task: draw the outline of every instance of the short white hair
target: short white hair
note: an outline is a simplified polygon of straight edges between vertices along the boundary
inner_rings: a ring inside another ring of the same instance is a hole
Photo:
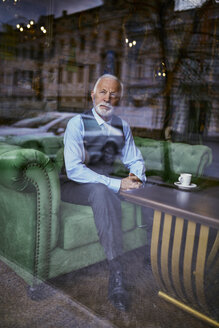
[[[121,92],[120,98],[122,98],[123,94],[123,83],[115,76],[111,74],[103,74],[103,75],[99,77],[94,86],[93,91],[94,95],[96,92],[96,90],[99,83],[102,79],[107,78],[113,79],[117,81],[119,83]]]

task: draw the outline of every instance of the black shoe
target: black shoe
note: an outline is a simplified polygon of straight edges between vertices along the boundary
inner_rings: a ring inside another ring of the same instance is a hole
[[[120,310],[121,311],[127,311],[128,309],[128,296],[127,292],[124,287],[123,277],[122,272],[117,270],[118,271],[110,272],[109,282],[109,286],[108,293],[109,299],[116,309]]]

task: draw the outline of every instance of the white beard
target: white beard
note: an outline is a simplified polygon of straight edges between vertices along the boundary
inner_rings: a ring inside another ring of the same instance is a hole
[[[111,105],[107,103],[103,102],[102,102],[97,105],[94,104],[95,109],[98,114],[102,117],[107,119],[108,118],[110,119],[112,116],[114,112],[114,107]],[[103,105],[107,107],[108,107],[108,109],[102,108],[99,106]]]

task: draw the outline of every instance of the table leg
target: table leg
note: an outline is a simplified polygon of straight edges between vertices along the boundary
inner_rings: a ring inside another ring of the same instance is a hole
[[[152,231],[151,248],[151,264],[153,273],[158,284],[162,289],[164,289],[164,285],[163,284],[159,273],[158,262],[158,254],[159,236],[160,232],[161,216],[161,212],[157,211],[155,211],[154,214],[153,227]]]
[[[171,303],[188,313],[198,318],[199,319],[204,321],[212,326],[217,327],[219,327],[219,323],[216,321],[194,309],[177,300],[172,297],[161,291],[159,291],[158,295],[165,300]]]
[[[205,281],[205,270],[207,266],[211,266],[218,252],[219,244],[219,234],[218,232],[207,259],[207,249],[209,241],[209,227],[200,224],[200,230],[195,222],[190,221],[179,218],[175,218],[168,214],[162,215],[160,211],[155,211],[154,216],[151,245],[151,262],[152,270],[156,280],[162,291],[158,292],[160,296],[205,321],[219,328],[219,323],[209,317],[208,308],[205,297],[204,283]],[[196,307],[197,309],[201,307],[206,315],[193,308],[189,304]],[[181,267],[181,260],[183,263],[183,267]],[[187,224],[185,227],[185,221]],[[171,239],[173,237],[173,243]],[[198,242],[196,242],[196,237]]]
[[[199,239],[197,255],[196,266],[195,276],[196,286],[196,290],[197,296],[199,303],[203,309],[206,309],[207,307],[204,290],[204,276],[206,260],[206,256],[208,243],[209,227],[202,225],[201,224]]]
[[[207,268],[209,268],[212,264],[218,253],[219,247],[219,230],[218,232],[213,245],[208,257],[207,262]]]
[[[177,217],[176,220],[175,227],[173,244],[172,255],[171,267],[172,273],[172,279],[174,287],[178,296],[185,302],[185,298],[182,289],[180,279],[180,258],[182,243],[183,230],[184,224],[184,220],[180,218]]]
[[[165,214],[163,229],[162,239],[161,250],[161,270],[163,279],[165,283],[166,289],[172,292],[173,291],[171,282],[170,277],[171,279],[170,275],[168,263],[169,259],[170,239],[172,222],[172,216],[167,214]]]
[[[183,270],[183,284],[185,289],[185,293],[189,301],[194,304],[196,303],[193,291],[192,284],[193,273],[192,268],[192,260],[194,249],[194,244],[196,227],[196,223],[189,221],[188,223],[186,237],[186,241],[184,253]]]

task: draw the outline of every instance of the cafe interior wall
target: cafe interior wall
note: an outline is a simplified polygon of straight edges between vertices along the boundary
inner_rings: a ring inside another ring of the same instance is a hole
[[[113,73],[120,77],[124,83],[125,95],[117,112],[141,131],[147,131],[145,136],[152,136],[152,131],[159,131],[156,136],[164,138],[166,130],[171,129],[175,140],[191,140],[191,136],[199,135],[214,136],[219,132],[218,65],[218,19],[219,13],[218,4],[214,1],[207,1],[199,8],[180,11],[174,10],[174,1],[153,0],[119,0],[117,1],[103,1],[103,5],[82,12],[70,13],[63,9],[62,15],[57,17],[51,12],[46,12],[28,27],[21,21],[18,29],[18,20],[3,25],[0,34],[0,116],[2,122],[51,110],[81,112],[91,106],[90,92],[97,77],[104,73]]]

